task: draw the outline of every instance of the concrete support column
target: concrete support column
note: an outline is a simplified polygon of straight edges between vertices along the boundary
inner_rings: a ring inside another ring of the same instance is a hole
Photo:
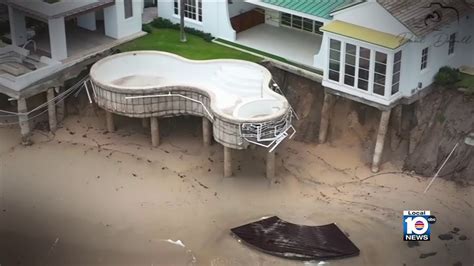
[[[377,172],[379,171],[379,166],[383,152],[384,145],[390,117],[391,110],[385,110],[387,111],[382,111],[379,126],[376,142],[372,165],[372,172],[376,173]]]
[[[150,119],[148,118],[143,118],[141,119],[142,125],[142,127],[145,129],[149,129],[150,127]]]
[[[228,177],[232,176],[232,149],[224,146],[224,177]]]
[[[54,133],[56,131],[57,127],[56,107],[54,97],[55,97],[54,88],[51,88],[47,90],[48,113],[49,119],[49,123],[50,131]]]
[[[114,114],[112,112],[106,111],[106,123],[107,131],[110,132],[114,132],[115,130],[114,118],[113,116]]]
[[[120,37],[119,31],[118,14],[118,5],[116,4],[117,5],[110,6],[104,9],[104,19],[105,35],[112,38],[117,39],[121,38]],[[123,1],[121,4],[123,5]]]
[[[63,100],[58,101],[56,105],[56,112],[57,122],[59,123],[63,121],[65,117],[66,113],[66,110],[65,99],[61,99]],[[62,92],[61,87],[57,87],[55,90],[57,94],[61,93]]]
[[[266,177],[271,180],[275,178],[275,151],[273,151],[267,153],[266,164]]]
[[[402,120],[402,105],[398,105],[392,109],[391,114],[390,134],[391,134],[390,140],[391,140],[390,144],[392,152],[397,150],[399,146],[401,141],[402,125],[403,121]]]
[[[84,14],[78,17],[77,22],[78,26],[85,29],[92,31],[94,31],[97,29],[96,22],[96,15],[95,11]]]
[[[51,59],[60,61],[67,58],[68,54],[67,53],[67,48],[66,33],[64,17],[60,17],[62,18],[49,19],[48,22],[49,33],[50,39],[51,55]]]
[[[20,114],[19,117],[19,123],[21,135],[22,143],[24,145],[29,145],[31,144],[30,135],[31,135],[30,128],[30,124],[28,120],[28,115],[26,114]],[[18,113],[27,113],[28,111],[26,100],[25,98],[19,98],[17,102]]]
[[[323,108],[322,106],[321,118],[319,136],[319,141],[321,144],[326,142],[327,137],[327,133],[329,126],[329,118],[332,107],[334,103],[335,97],[331,94],[325,92],[324,95]]]
[[[209,120],[205,117],[202,117],[202,127],[203,143],[205,147],[207,147],[211,145],[211,124]]]
[[[150,119],[151,137],[152,141],[152,145],[153,147],[157,147],[159,145],[160,139],[159,128],[158,117],[151,117]]]
[[[9,12],[10,31],[11,35],[12,44],[16,46],[22,46],[27,40],[27,33],[26,22],[24,13],[21,12],[9,6],[8,8]]]

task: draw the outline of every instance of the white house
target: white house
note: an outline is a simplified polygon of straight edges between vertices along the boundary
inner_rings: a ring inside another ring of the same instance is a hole
[[[120,44],[131,40],[145,34],[142,30],[143,0],[0,0],[0,10],[8,10],[8,19],[11,33],[1,37],[12,44],[6,45],[0,40],[0,94],[8,96],[10,100],[16,100],[19,121],[23,142],[29,144],[30,125],[27,98],[47,91],[48,110],[51,132],[56,128],[56,103],[60,110],[65,101],[56,99],[61,97],[65,80],[78,76],[80,72],[99,59],[101,54]],[[0,109],[0,114],[6,112]]]
[[[457,67],[464,65],[474,65],[474,37],[472,37],[474,25],[474,9],[462,0],[448,0],[438,4],[430,0],[415,1],[369,0],[365,1],[347,0],[327,1],[323,0],[186,0],[185,15],[186,26],[207,32],[216,37],[280,56],[290,61],[315,68],[323,71],[323,85],[332,90],[381,106],[391,106],[403,97],[408,98],[430,85],[439,68],[446,65]],[[158,0],[158,16],[179,23],[179,0]]]
[[[10,90],[18,93],[23,89],[34,83],[96,54],[143,34],[141,30],[143,7],[143,0],[34,0],[1,0],[0,5],[7,7],[10,27],[10,34],[6,37],[10,39],[11,45],[0,48],[0,85],[1,91]]]

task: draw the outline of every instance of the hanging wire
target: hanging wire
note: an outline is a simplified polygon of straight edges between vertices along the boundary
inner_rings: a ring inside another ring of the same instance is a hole
[[[48,106],[52,102],[54,101],[56,106],[57,105],[73,94],[76,90],[80,91],[84,86],[84,82],[88,79],[88,75],[87,75],[81,79],[76,83],[68,89],[60,93],[50,100],[47,101],[33,109],[27,112],[22,113],[20,112],[13,112],[4,110],[0,110],[0,113],[5,113],[8,115],[0,115],[0,118],[12,117],[27,116]],[[47,109],[31,117],[29,117],[23,122],[26,122],[34,119],[47,112]],[[0,126],[6,126],[19,124],[21,122],[17,121],[16,122],[4,123],[0,123]],[[77,98],[77,93],[76,96]]]

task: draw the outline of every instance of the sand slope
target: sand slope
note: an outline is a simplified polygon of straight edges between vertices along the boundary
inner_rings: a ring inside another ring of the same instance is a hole
[[[118,122],[118,133],[106,133],[102,117],[69,116],[55,137],[36,130],[33,138],[35,145],[28,147],[20,146],[16,129],[0,129],[0,265],[47,265],[302,265],[298,263],[265,255],[238,242],[229,235],[229,229],[267,215],[276,215],[288,221],[314,225],[336,222],[362,251],[359,257],[329,262],[333,265],[451,265],[459,261],[464,265],[473,265],[474,211],[473,187],[460,188],[451,182],[438,179],[426,196],[421,193],[429,181],[401,173],[397,167],[385,163],[383,173],[373,176],[365,162],[360,159],[363,151],[356,141],[348,140],[322,145],[288,142],[278,148],[277,179],[271,182],[264,178],[264,151],[256,150],[238,151],[235,156],[235,178],[222,178],[223,148],[216,143],[208,149],[202,149],[199,120],[182,118],[161,121],[162,145],[156,149],[150,146],[148,133],[140,127],[140,121],[127,119]],[[438,223],[433,226],[433,240],[412,248],[402,241],[402,213],[403,209],[429,209],[438,217]],[[443,241],[436,236],[450,231],[454,226],[462,229],[453,240]],[[419,258],[421,253],[438,252],[433,256],[423,259]],[[185,247],[167,242],[181,240]],[[470,239],[463,241],[458,239],[459,235],[467,235]]]

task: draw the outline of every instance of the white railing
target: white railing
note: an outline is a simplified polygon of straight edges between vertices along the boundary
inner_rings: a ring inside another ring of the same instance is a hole
[[[243,139],[250,143],[270,149],[269,152],[272,152],[283,140],[287,138],[291,139],[296,132],[295,128],[291,124],[293,114],[294,113],[290,111],[286,116],[281,119],[277,121],[273,121],[261,123],[245,123],[241,124],[240,130],[240,134]]]

